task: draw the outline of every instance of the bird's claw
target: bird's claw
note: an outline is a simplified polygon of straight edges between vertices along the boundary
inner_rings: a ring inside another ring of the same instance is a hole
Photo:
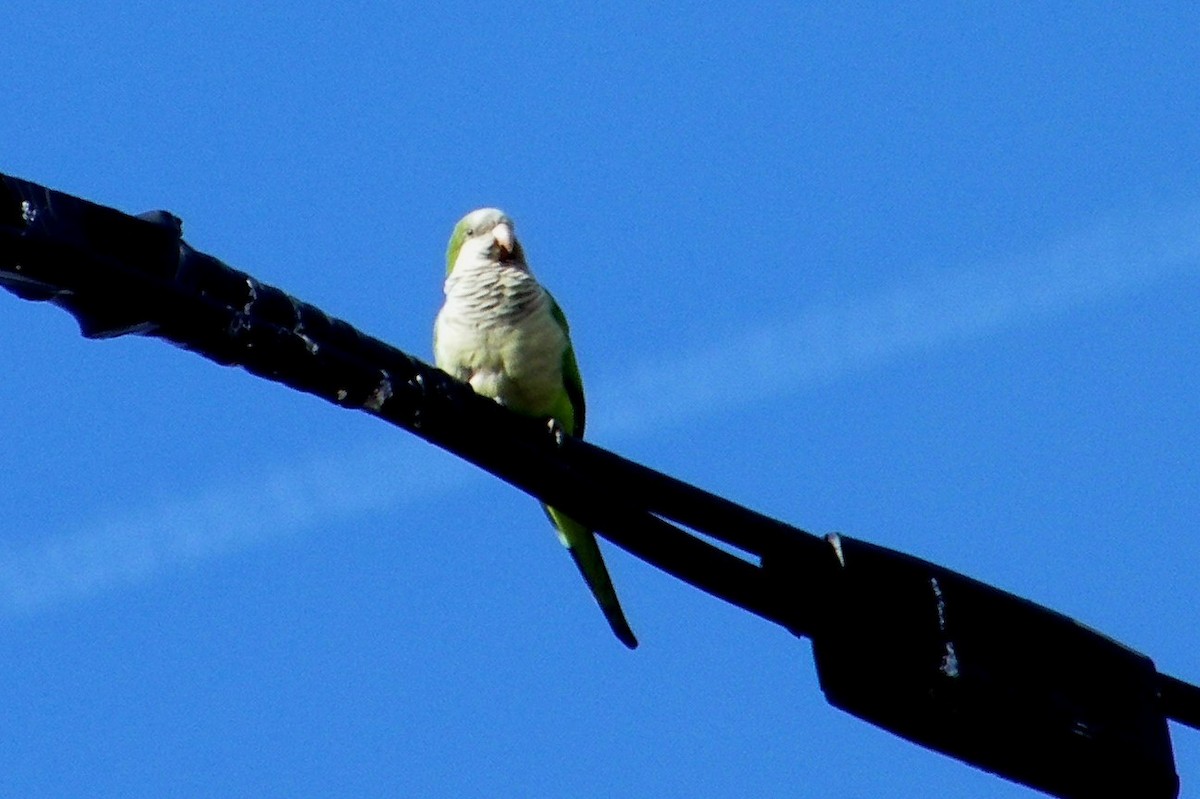
[[[547,428],[556,446],[562,446],[566,433],[562,426],[557,419],[550,418],[547,423]]]

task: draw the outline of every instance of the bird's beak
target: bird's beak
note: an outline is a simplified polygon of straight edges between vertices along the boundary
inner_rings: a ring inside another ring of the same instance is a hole
[[[493,230],[493,236],[496,243],[506,255],[511,255],[514,248],[514,238],[512,230],[509,224],[505,223],[500,223],[495,226]]]

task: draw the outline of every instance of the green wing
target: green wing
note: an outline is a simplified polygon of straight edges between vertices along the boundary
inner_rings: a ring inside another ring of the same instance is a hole
[[[570,336],[569,326],[564,314],[552,295],[547,292],[551,305],[552,316],[561,327],[567,339],[567,346],[563,355],[562,369],[566,396],[569,403],[570,418],[568,420],[556,412],[555,417],[562,424],[569,434],[582,439],[585,430],[586,408],[582,380]]]

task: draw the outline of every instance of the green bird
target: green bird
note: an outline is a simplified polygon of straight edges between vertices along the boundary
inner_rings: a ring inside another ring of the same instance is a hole
[[[513,220],[497,208],[481,208],[466,215],[455,225],[446,253],[445,301],[437,316],[434,331],[434,350],[437,367],[470,384],[476,393],[489,397],[519,414],[554,420],[566,433],[581,437],[585,427],[585,403],[582,382],[564,314],[550,293],[538,283],[527,264],[521,244],[515,236]],[[593,531],[555,508],[542,505],[563,544],[567,547],[616,636],[631,650],[638,642],[624,617]]]

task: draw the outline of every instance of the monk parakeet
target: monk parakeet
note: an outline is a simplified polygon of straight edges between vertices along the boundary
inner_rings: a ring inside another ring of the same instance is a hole
[[[585,404],[582,384],[565,317],[552,296],[537,282],[528,266],[511,219],[497,208],[481,208],[466,215],[454,228],[446,254],[445,301],[435,320],[434,349],[437,367],[470,384],[474,390],[523,415],[554,420],[566,433],[582,437],[585,420]],[[616,636],[630,649],[638,643],[623,614],[593,532],[556,509],[543,505],[563,544],[567,547]]]

